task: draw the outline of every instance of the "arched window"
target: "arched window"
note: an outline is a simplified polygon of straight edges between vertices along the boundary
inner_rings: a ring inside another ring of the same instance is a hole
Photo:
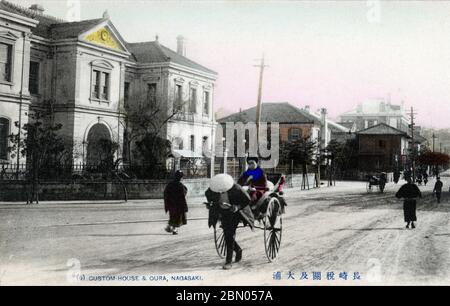
[[[7,160],[8,158],[8,139],[10,131],[10,120],[9,120],[5,118],[0,118],[0,160]]]
[[[298,128],[291,128],[288,133],[288,140],[291,141],[295,141],[299,139],[300,139],[301,135],[301,130]]]
[[[208,136],[203,136],[202,141],[202,154],[204,155],[210,151],[209,145],[209,141]]]

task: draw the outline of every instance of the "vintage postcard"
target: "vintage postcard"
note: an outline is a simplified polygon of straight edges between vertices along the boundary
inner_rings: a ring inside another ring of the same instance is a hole
[[[305,286],[450,285],[450,119],[450,1],[279,1],[35,0],[0,0],[0,285],[123,286],[261,286],[262,291],[225,291],[222,299],[271,300],[270,286]],[[212,301],[221,297],[181,290],[176,300]]]

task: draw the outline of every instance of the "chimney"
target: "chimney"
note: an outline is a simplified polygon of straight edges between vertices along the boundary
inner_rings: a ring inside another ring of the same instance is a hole
[[[357,106],[357,110],[356,108],[357,113],[362,113],[363,107],[362,109],[362,104],[358,104]]]
[[[383,101],[381,101],[379,105],[379,111],[381,112],[385,112],[386,110],[386,103]]]
[[[305,105],[304,109],[308,114],[310,111],[310,106],[309,105]]]
[[[34,13],[38,15],[42,15],[45,10],[42,5],[37,4],[34,4],[29,7],[29,10],[33,11]]]
[[[105,10],[103,13],[102,18],[105,19],[110,19],[110,14],[109,16],[108,10]]]
[[[186,43],[185,39],[182,35],[178,35],[180,36],[177,36],[177,53],[183,56],[186,56]]]

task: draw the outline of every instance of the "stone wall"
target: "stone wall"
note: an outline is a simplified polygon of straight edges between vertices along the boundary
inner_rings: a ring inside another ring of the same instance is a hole
[[[91,200],[111,200],[115,199],[120,200],[125,198],[123,185],[117,182],[69,182],[43,182],[40,186],[39,199],[44,201]],[[168,181],[162,180],[140,180],[126,183],[127,191],[129,199],[157,199],[162,198],[164,189]],[[0,201],[26,201],[27,196],[31,189],[24,181],[0,181]],[[188,187],[188,197],[202,196],[208,187],[209,179],[186,179],[182,181]],[[300,188],[302,184],[302,174],[298,175],[287,175],[287,181],[286,188]],[[314,174],[308,174],[310,188],[314,188]]]

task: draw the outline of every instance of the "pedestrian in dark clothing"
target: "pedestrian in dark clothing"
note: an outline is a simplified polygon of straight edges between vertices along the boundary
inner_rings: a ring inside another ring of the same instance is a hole
[[[396,170],[393,175],[394,183],[397,184],[400,178],[400,171]]]
[[[435,194],[437,201],[437,203],[440,203],[441,196],[443,185],[442,180],[441,182],[440,177],[437,177],[437,180],[434,187],[433,192]]]
[[[398,198],[404,198],[403,208],[404,214],[404,219],[407,223],[406,228],[409,228],[410,223],[412,228],[416,228],[414,222],[417,221],[416,212],[416,198],[422,196],[420,191],[416,184],[412,183],[411,179],[409,179],[406,184],[403,185],[398,191],[395,196]]]
[[[417,181],[418,185],[421,185],[422,183],[422,177],[421,173],[418,173],[416,179],[416,183]]]
[[[209,214],[209,218],[208,222],[209,226],[216,226],[220,216],[221,225],[223,229],[226,248],[226,260],[223,269],[230,269],[232,266],[233,251],[236,253],[235,262],[239,262],[242,258],[242,249],[235,240],[236,229],[241,220],[245,225],[249,225],[253,229],[254,217],[249,205],[251,201],[249,194],[239,185],[234,183],[233,178],[226,174],[219,174],[212,178],[208,189],[205,193],[208,202]]]
[[[386,185],[387,179],[387,174],[384,172],[383,171],[380,175],[379,180],[379,188],[381,192],[382,193],[383,193]]]
[[[178,228],[183,225],[187,224],[186,213],[188,210],[186,198],[187,191],[187,187],[180,182],[183,176],[183,172],[177,171],[175,174],[175,179],[169,183],[166,187],[164,191],[164,198],[165,208],[166,214],[168,211],[170,216],[167,227],[165,229],[166,231],[175,235],[178,234]]]
[[[405,181],[413,180],[412,179],[412,171],[408,169],[403,172],[403,177]]]
[[[424,185],[426,186],[428,181],[428,175],[426,171],[424,171],[423,176]]]

